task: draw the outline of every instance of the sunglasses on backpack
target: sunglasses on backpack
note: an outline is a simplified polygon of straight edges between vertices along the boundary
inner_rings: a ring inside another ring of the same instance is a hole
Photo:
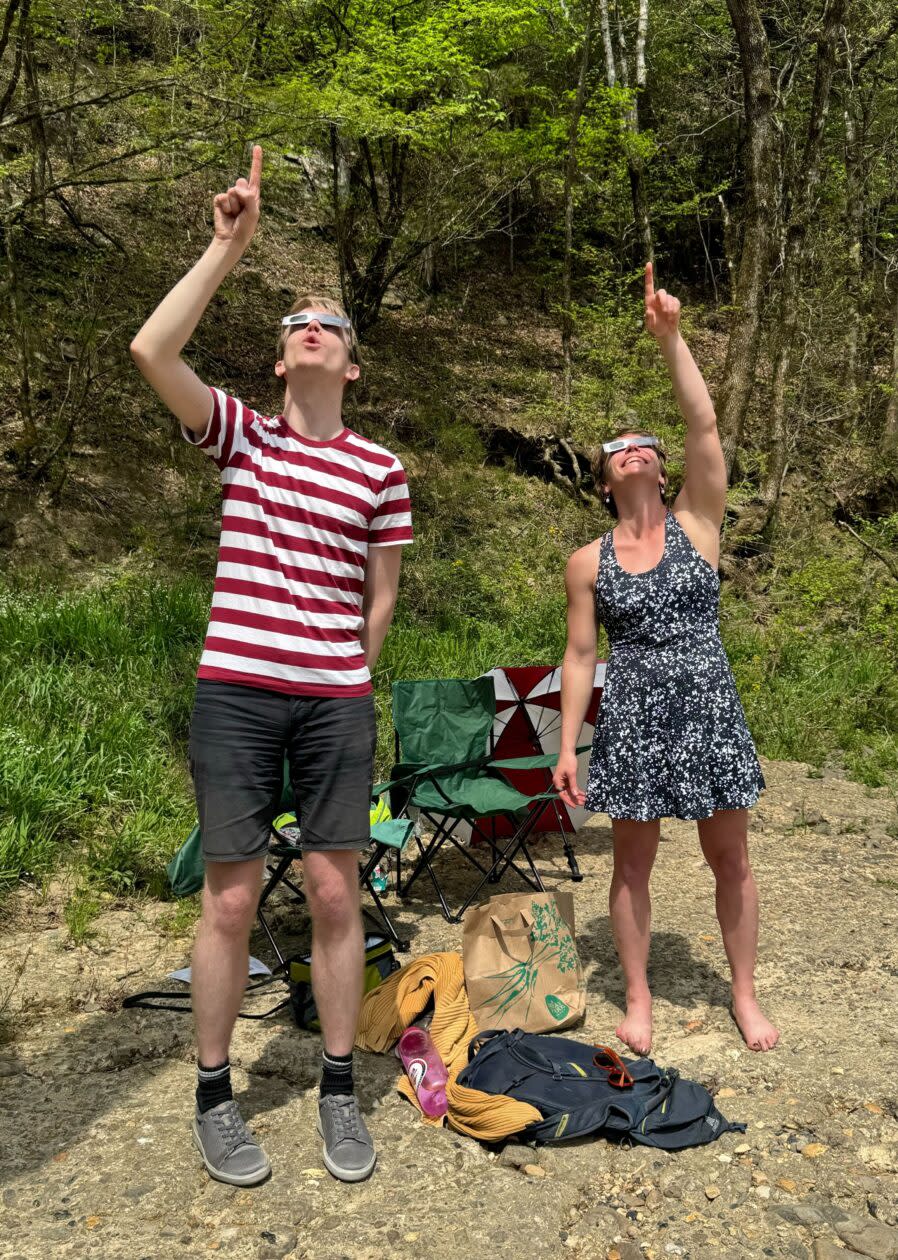
[[[608,1073],[608,1084],[622,1089],[634,1085],[634,1079],[621,1058],[614,1050],[606,1046],[595,1045],[596,1053],[593,1057],[593,1066]]]

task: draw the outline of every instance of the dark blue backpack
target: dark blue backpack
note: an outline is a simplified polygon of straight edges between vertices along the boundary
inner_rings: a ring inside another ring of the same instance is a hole
[[[558,1036],[539,1036],[516,1030],[483,1032],[469,1043],[469,1063],[458,1076],[459,1084],[495,1095],[507,1095],[537,1108],[544,1118],[527,1126],[518,1136],[527,1141],[553,1142],[594,1134],[671,1150],[704,1144],[729,1131],[744,1132],[746,1125],[727,1121],[715,1106],[711,1094],[700,1084],[680,1077],[674,1068],[661,1069],[650,1059],[622,1060],[633,1078],[633,1085],[620,1088],[609,1083],[608,1073],[592,1064],[597,1047]]]

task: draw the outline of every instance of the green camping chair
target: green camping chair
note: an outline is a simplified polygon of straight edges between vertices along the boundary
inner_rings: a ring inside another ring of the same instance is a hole
[[[428,821],[434,832],[426,843],[415,833],[418,857],[407,879],[402,878],[401,855],[397,855],[397,892],[404,898],[424,871],[430,877],[446,920],[457,923],[487,882],[495,883],[511,868],[530,887],[542,892],[543,884],[526,842],[541,814],[558,797],[554,787],[531,797],[520,793],[503,778],[502,769],[548,769],[557,759],[550,754],[496,761],[490,755],[492,728],[495,715],[495,689],[491,676],[472,680],[444,680],[394,683],[392,690],[396,762],[390,782],[377,785],[375,793],[389,790],[393,818],[407,815],[412,808]],[[480,878],[456,912],[452,912],[434,866],[434,860],[447,841],[480,873]],[[459,822],[467,823],[490,855],[489,865],[483,865],[476,852],[453,833]],[[512,822],[512,836],[497,838],[489,822],[504,816]]]
[[[285,761],[280,813],[272,822],[272,840],[268,851],[267,878],[260,897],[257,916],[281,968],[287,964],[274,936],[263,908],[280,883],[289,888],[294,899],[304,904],[305,897],[301,890],[289,877],[291,864],[302,857],[297,818],[292,811],[293,795],[289,780],[289,769]],[[390,853],[399,853],[413,831],[411,819],[382,819],[371,825],[372,848],[360,865],[359,882],[372,898],[376,913],[363,906],[363,913],[377,929],[388,937],[397,949],[405,953],[410,944],[400,937],[373,883],[374,868]],[[202,889],[204,875],[200,829],[198,823],[168,865],[167,872],[172,890],[177,898],[190,895]]]

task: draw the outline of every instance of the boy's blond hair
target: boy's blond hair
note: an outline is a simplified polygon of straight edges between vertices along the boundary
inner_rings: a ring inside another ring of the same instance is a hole
[[[343,305],[337,300],[316,294],[305,294],[296,300],[287,314],[295,314],[301,311],[313,309],[325,313],[337,315],[348,319],[349,317]],[[359,364],[359,356],[358,343],[351,323],[349,329],[339,330],[347,344],[350,360],[354,364]],[[286,340],[292,330],[290,326],[281,325],[277,346],[277,357],[279,361],[283,356]]]

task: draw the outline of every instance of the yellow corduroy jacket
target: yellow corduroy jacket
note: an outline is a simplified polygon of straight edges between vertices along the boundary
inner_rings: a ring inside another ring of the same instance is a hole
[[[542,1119],[540,1112],[532,1106],[503,1095],[491,1095],[459,1085],[456,1078],[468,1061],[468,1044],[478,1031],[468,1003],[461,956],[453,951],[428,955],[402,968],[364,997],[356,1040],[357,1048],[384,1053],[390,1050],[401,1034],[426,1009],[432,995],[435,1013],[429,1031],[450,1075],[447,1085],[448,1123],[453,1129],[479,1140],[496,1142],[519,1132],[528,1124]],[[399,1091],[421,1111],[411,1083],[403,1073],[398,1085]],[[421,1113],[426,1122],[442,1125],[442,1119],[432,1119]]]

